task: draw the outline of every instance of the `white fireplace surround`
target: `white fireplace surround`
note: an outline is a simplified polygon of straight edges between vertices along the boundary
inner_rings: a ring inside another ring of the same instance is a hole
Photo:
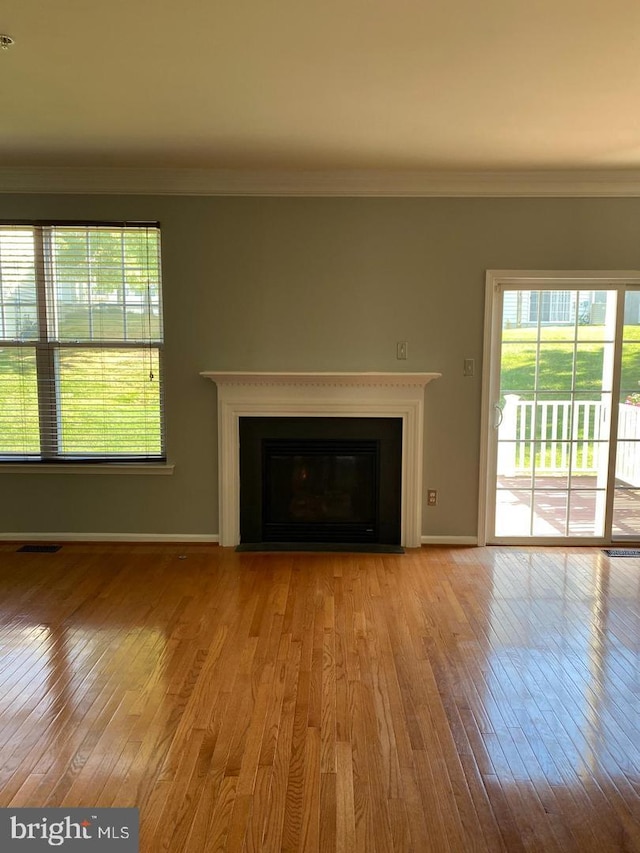
[[[422,513],[423,426],[424,388],[432,380],[440,377],[441,373],[409,373],[227,372],[205,371],[200,375],[216,383],[218,391],[219,536],[222,547],[239,545],[240,536],[239,418],[244,417],[388,417],[402,418],[402,461],[401,544],[406,547],[419,547],[421,543]]]

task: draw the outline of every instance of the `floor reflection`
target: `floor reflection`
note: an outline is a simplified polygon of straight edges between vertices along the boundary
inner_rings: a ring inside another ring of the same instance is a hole
[[[116,728],[119,719],[129,714],[131,701],[146,681],[154,679],[162,683],[165,661],[166,638],[162,630],[149,627],[119,626],[108,628],[61,624],[44,624],[27,627],[17,624],[5,633],[0,651],[3,692],[0,698],[0,718],[11,719],[10,725],[0,726],[0,748],[13,739],[14,746],[11,758],[5,752],[4,771],[8,772],[34,748],[39,752],[33,771],[33,777],[65,768],[72,759],[76,762],[75,770],[79,770],[82,763],[78,756],[84,742],[95,746],[96,734],[92,735],[90,710],[95,703],[107,702],[108,712],[104,720],[105,729],[111,736],[111,728]]]
[[[543,554],[514,553],[496,560],[490,609],[490,650],[487,670],[485,709],[493,736],[485,738],[487,751],[496,773],[506,772],[515,778],[544,778],[551,783],[568,783],[570,776],[578,780],[586,771],[614,776],[623,773],[636,780],[640,778],[640,657],[637,606],[639,581],[629,585],[629,576],[611,572],[611,561],[603,555],[580,565],[580,557],[564,556],[564,571],[558,571],[559,555],[554,556],[553,567]]]

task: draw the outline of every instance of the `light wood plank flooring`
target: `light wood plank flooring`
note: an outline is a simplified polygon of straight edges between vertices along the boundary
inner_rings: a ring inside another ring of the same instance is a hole
[[[544,851],[640,851],[640,559],[608,559],[597,549],[424,548],[399,556],[332,554],[241,554],[212,546],[65,546],[56,555],[16,553],[16,545],[0,545],[0,806],[139,806],[142,853],[201,853],[205,851],[337,851],[442,853]]]

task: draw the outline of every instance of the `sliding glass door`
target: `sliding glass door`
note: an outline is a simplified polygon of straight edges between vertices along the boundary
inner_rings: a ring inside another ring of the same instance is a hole
[[[621,352],[620,385],[617,411],[615,476],[612,515],[612,536],[640,538],[640,291],[627,291],[624,300],[624,317],[621,326]]]
[[[588,278],[575,283],[563,280],[543,280],[524,286],[516,281],[495,282],[491,292],[493,307],[490,354],[488,457],[489,488],[487,494],[486,532],[488,541],[589,539],[603,541],[625,537],[640,538],[640,292],[635,285]]]

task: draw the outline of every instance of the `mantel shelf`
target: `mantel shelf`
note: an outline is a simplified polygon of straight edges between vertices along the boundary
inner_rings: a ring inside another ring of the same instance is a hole
[[[200,375],[220,385],[290,385],[359,387],[366,386],[395,387],[423,387],[433,380],[441,377],[441,373],[433,372],[257,372],[231,371],[203,371]]]

